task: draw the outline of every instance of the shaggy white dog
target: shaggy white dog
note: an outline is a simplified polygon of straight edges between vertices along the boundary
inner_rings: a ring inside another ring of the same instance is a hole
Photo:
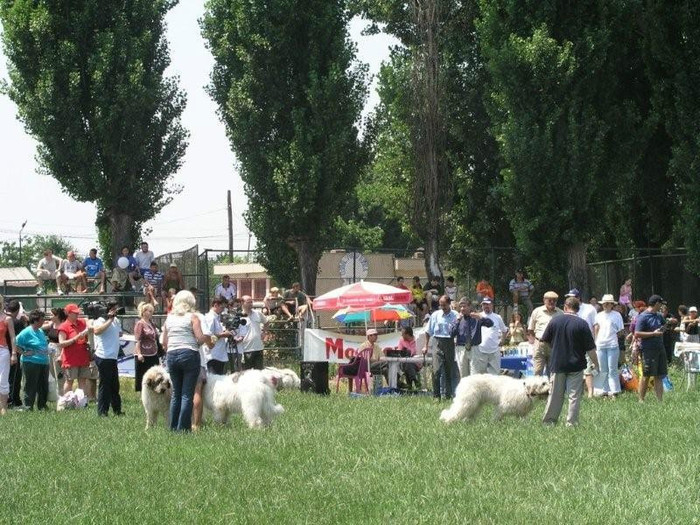
[[[144,375],[142,380],[141,399],[146,415],[146,429],[150,428],[156,425],[159,414],[163,414],[167,427],[169,420],[169,412],[172,393],[172,387],[170,377],[167,371],[161,366],[153,366]]]
[[[213,374],[208,374],[206,383],[203,390],[204,406],[212,411],[214,420],[218,423],[226,424],[231,413],[241,413],[249,428],[259,428],[271,424],[274,418],[284,411],[283,407],[275,402],[275,390],[273,382],[260,370],[249,370],[248,371],[225,376]]]
[[[288,389],[299,389],[301,385],[301,381],[298,375],[292,370],[288,368],[281,369],[273,367],[267,367],[262,370],[263,374],[272,379],[277,390]]]
[[[442,411],[440,419],[448,424],[461,419],[473,419],[485,404],[494,404],[494,420],[500,420],[505,414],[511,414],[522,418],[528,414],[533,406],[533,397],[546,397],[550,391],[550,383],[547,377],[537,376],[517,379],[506,376],[499,376],[487,374],[478,374],[463,378],[457,386],[455,398],[450,408]]]

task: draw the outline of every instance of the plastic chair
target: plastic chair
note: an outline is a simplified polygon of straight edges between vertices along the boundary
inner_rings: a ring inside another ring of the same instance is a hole
[[[695,387],[696,377],[700,372],[700,351],[696,350],[683,350],[679,356],[683,360],[684,368],[687,378],[687,382],[686,391],[689,391],[690,389]]]
[[[342,378],[348,378],[349,382],[349,390],[352,391],[352,382],[354,379],[356,392],[361,392],[363,381],[364,383],[366,392],[369,393],[369,379],[371,375],[369,367],[369,363],[372,353],[372,349],[369,348],[362,351],[357,354],[360,358],[357,374],[346,374],[344,369],[345,365],[339,365],[336,384],[336,394],[339,390],[339,384]]]

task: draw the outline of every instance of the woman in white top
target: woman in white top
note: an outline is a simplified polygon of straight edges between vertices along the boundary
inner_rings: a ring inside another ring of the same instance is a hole
[[[600,300],[604,310],[596,314],[594,329],[594,334],[597,350],[598,360],[600,364],[600,372],[594,379],[594,396],[615,396],[621,392],[618,371],[618,363],[620,351],[618,341],[618,335],[624,331],[624,322],[619,312],[612,310],[616,302],[611,294],[607,294]]]
[[[184,290],[177,293],[174,298],[172,311],[166,319],[163,329],[163,346],[167,349],[166,358],[172,385],[172,396],[170,408],[170,422],[171,430],[184,431],[190,431],[192,424],[193,397],[200,371],[200,344],[211,344],[210,337],[203,333],[200,318],[196,315],[195,298],[191,292]]]

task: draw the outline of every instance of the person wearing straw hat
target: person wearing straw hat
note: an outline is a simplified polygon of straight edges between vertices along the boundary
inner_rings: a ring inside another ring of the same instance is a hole
[[[548,291],[543,295],[544,305],[536,308],[532,312],[528,326],[528,331],[535,339],[535,348],[533,356],[534,375],[542,375],[551,355],[551,348],[549,344],[540,340],[550,321],[557,316],[563,315],[563,311],[555,306],[559,295],[553,291]]]
[[[594,396],[609,396],[613,397],[619,394],[621,390],[618,371],[618,363],[620,352],[618,337],[624,333],[624,322],[620,313],[612,309],[616,303],[612,294],[605,294],[601,299],[603,310],[596,314],[594,328],[594,337],[596,345],[596,351],[600,367],[600,373],[594,377]]]

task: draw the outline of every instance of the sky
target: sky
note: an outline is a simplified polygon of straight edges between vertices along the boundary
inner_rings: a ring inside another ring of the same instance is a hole
[[[179,3],[167,16],[171,63],[166,75],[179,75],[181,88],[187,93],[187,106],[182,117],[183,124],[190,132],[189,144],[182,168],[174,175],[174,182],[183,186],[183,191],[153,219],[144,224],[153,231],[145,238],[156,255],[183,250],[198,244],[200,253],[204,248],[228,250],[227,189],[232,191],[234,250],[248,249],[249,235],[242,216],[248,204],[223,125],[216,114],[216,106],[205,91],[214,60],[205,46],[196,21],[203,15],[203,0],[187,0]],[[94,204],[76,202],[64,193],[56,180],[49,176],[37,174],[38,165],[35,159],[36,143],[16,117],[16,105],[6,96],[0,95],[0,181],[0,203],[0,241],[18,242],[22,223],[27,220],[22,236],[58,234],[70,240],[82,255],[98,244],[94,224],[96,213]],[[351,24],[351,36],[358,46],[358,60],[369,64],[371,75],[376,75],[383,60],[388,59],[390,47],[397,42],[387,35],[361,36],[361,30],[367,24],[356,18]],[[376,80],[371,86],[365,113],[377,103]],[[8,79],[5,55],[0,51],[0,79]],[[256,246],[253,236],[251,247]]]

